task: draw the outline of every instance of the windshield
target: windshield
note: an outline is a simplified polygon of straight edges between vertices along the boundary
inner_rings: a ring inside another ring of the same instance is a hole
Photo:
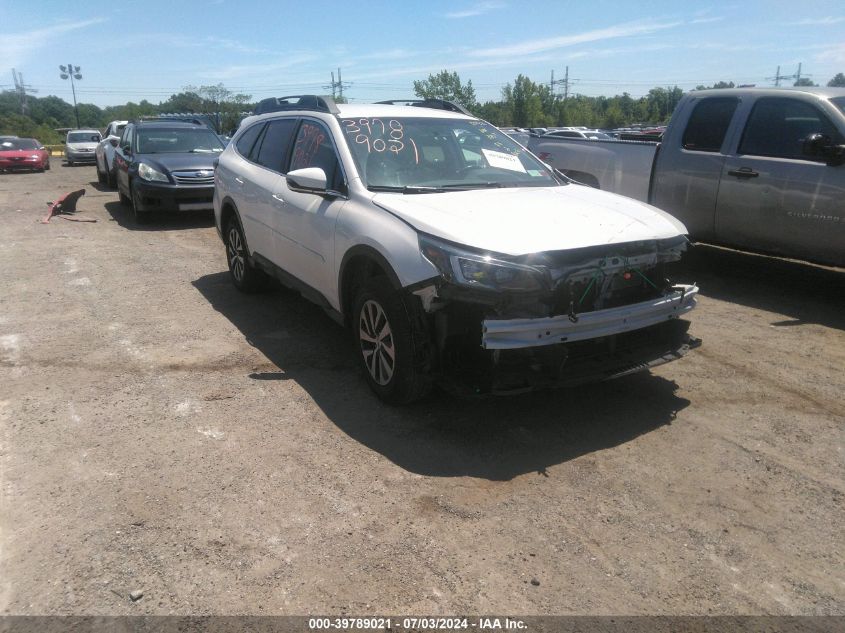
[[[845,114],[845,97],[836,97],[829,100],[836,106]]]
[[[34,150],[40,148],[41,144],[35,139],[9,139],[0,142],[0,151],[27,150]]]
[[[101,139],[99,132],[70,132],[67,137],[67,143],[86,143],[94,142],[98,143]]]
[[[221,152],[224,148],[218,137],[207,128],[161,129],[139,129],[137,151],[142,154],[163,153],[214,153]]]
[[[560,184],[545,166],[506,135],[484,121],[455,119],[398,117],[384,118],[340,119],[346,138],[365,186],[374,190],[395,190],[409,193],[436,190],[456,190],[495,187],[555,186]]]

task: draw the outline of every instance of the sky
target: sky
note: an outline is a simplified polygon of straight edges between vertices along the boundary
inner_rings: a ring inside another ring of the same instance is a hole
[[[251,95],[253,99],[294,94],[330,94],[331,73],[342,73],[345,96],[353,102],[413,98],[413,82],[444,69],[457,72],[463,81],[472,80],[479,101],[500,99],[502,87],[522,73],[538,83],[563,78],[569,66],[570,93],[610,96],[627,92],[637,98],[656,86],[679,86],[685,90],[723,80],[741,84],[772,85],[778,66],[782,75],[793,75],[802,63],[802,73],[823,86],[838,72],[845,72],[845,4],[842,0],[694,2],[627,0],[589,2],[493,0],[327,2],[320,0],[301,2],[241,0],[106,2],[95,0],[0,0],[0,90],[13,89],[13,67],[38,96],[56,95],[72,103],[70,81],[60,79],[59,64],[80,66],[83,79],[77,82],[77,100],[102,107],[145,99],[156,104],[188,86],[220,84],[233,91]]]

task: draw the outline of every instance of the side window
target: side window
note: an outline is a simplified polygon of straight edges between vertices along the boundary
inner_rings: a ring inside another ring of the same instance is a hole
[[[703,99],[694,107],[682,139],[682,147],[688,150],[710,152],[719,152],[731,121],[739,102],[737,98],[721,97]]]
[[[317,122],[304,120],[297,135],[290,166],[290,171],[311,167],[320,167],[326,174],[328,188],[340,191],[344,189],[343,177],[338,158],[330,135],[326,128]]]
[[[238,139],[236,143],[236,148],[239,154],[245,157],[249,157],[252,149],[260,133],[264,127],[263,122],[249,127]]]
[[[270,121],[260,142],[254,146],[250,155],[251,160],[274,171],[283,173],[285,160],[287,156],[296,123],[296,118],[284,118]]]
[[[119,145],[123,147],[129,146],[130,152],[133,147],[132,138],[132,134],[135,127],[127,125],[124,129]]]
[[[739,154],[802,159],[806,159],[802,152],[803,141],[811,133],[821,133],[833,139],[835,143],[842,143],[842,137],[826,116],[811,104],[795,99],[777,97],[760,99],[755,105],[749,118],[738,150]]]

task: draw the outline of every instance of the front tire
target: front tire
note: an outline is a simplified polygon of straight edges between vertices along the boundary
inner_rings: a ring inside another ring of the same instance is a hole
[[[405,299],[383,275],[365,280],[359,288],[354,302],[352,326],[357,354],[366,380],[373,391],[381,400],[394,405],[406,404],[422,399],[431,390],[431,379],[427,370],[427,336],[420,326],[420,308],[413,303],[414,298]]]
[[[136,187],[131,186],[131,202],[134,220],[138,225],[148,224],[150,220],[150,213],[142,210],[141,208],[142,204],[140,192]]]
[[[236,218],[231,218],[227,224],[225,233],[226,239],[225,244],[230,276],[235,287],[240,291],[246,293],[253,293],[258,292],[266,288],[268,284],[268,278],[265,273],[251,264],[245,238],[240,224]]]

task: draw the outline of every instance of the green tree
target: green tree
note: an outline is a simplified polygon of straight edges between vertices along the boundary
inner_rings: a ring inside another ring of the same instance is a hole
[[[435,75],[431,75],[425,80],[413,82],[415,95],[422,99],[433,98],[439,98],[455,102],[462,105],[468,109],[477,109],[476,95],[470,79],[464,86],[457,72],[450,72],[443,70]]]
[[[794,84],[795,87],[813,87],[818,86],[813,81],[805,77],[798,79]]]
[[[828,87],[845,87],[845,74],[840,72],[835,75],[827,84]]]

